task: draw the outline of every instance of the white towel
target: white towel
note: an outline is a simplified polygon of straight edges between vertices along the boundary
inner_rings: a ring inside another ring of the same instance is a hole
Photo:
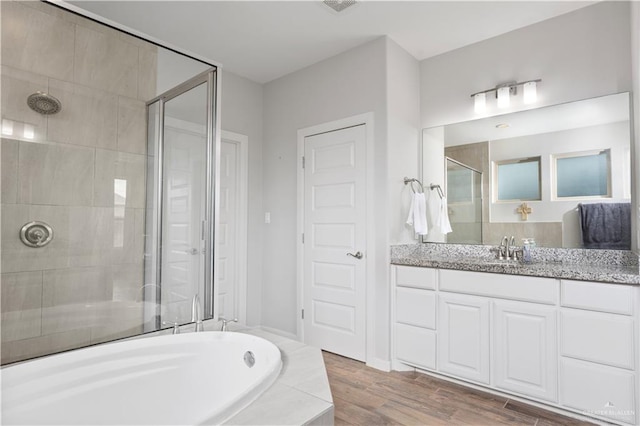
[[[439,229],[442,234],[447,234],[453,231],[452,230],[449,219],[448,214],[448,209],[446,197],[441,197],[440,203],[440,207],[438,217],[436,223],[436,225]]]
[[[426,235],[428,232],[428,225],[426,211],[426,201],[424,193],[414,193],[412,198],[408,217],[406,223],[409,225],[414,227],[414,232],[419,235]]]

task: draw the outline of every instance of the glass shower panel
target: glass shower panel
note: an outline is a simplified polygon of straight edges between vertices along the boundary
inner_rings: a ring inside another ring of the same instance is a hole
[[[161,316],[164,324],[185,323],[191,320],[193,299],[195,294],[204,295],[205,252],[204,223],[206,213],[207,131],[207,105],[208,95],[207,84],[203,83],[169,100],[164,105],[163,136],[163,149],[164,159],[162,175],[162,234],[161,291]]]
[[[446,162],[446,188],[449,217],[453,231],[447,235],[447,243],[482,244],[482,173],[447,157]]]

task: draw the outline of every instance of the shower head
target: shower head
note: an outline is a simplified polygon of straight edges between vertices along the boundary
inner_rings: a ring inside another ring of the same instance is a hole
[[[50,115],[58,113],[62,108],[61,102],[56,98],[44,92],[38,91],[28,97],[27,102],[28,106],[34,111],[44,115]]]

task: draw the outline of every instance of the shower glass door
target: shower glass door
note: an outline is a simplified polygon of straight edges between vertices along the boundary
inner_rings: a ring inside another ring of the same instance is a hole
[[[212,318],[211,288],[212,254],[210,225],[212,221],[213,201],[210,176],[213,169],[213,138],[211,130],[212,114],[212,76],[206,73],[166,93],[148,107],[150,129],[148,142],[156,147],[148,151],[156,153],[154,175],[148,177],[155,183],[148,186],[148,203],[153,202],[156,207],[148,210],[156,212],[156,216],[147,221],[147,235],[156,237],[147,239],[147,256],[145,300],[150,302],[145,313],[148,330],[191,322],[194,296],[198,296],[202,318]]]
[[[450,158],[446,157],[446,190],[450,223],[453,231],[447,235],[447,243],[482,244],[482,173],[464,164]]]

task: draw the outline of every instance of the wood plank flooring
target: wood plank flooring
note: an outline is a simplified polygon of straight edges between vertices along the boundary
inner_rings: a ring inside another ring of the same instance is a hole
[[[469,388],[416,372],[384,372],[368,367],[363,363],[327,352],[322,352],[335,405],[335,425],[457,425],[521,425],[544,426],[556,425],[575,426],[592,424],[567,417],[516,401]]]

